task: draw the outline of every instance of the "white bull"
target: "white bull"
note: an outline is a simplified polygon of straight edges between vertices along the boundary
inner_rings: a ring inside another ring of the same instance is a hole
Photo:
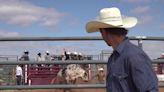
[[[84,81],[87,82],[88,80],[88,75],[86,71],[82,68],[81,69],[80,65],[74,64],[69,64],[71,65],[67,65],[67,67],[60,70],[57,75],[57,78],[54,78],[51,83],[52,84],[54,84],[55,81],[55,83],[64,84],[75,84],[77,79],[80,78]],[[65,89],[64,92],[66,91]],[[69,90],[68,88],[67,90]]]

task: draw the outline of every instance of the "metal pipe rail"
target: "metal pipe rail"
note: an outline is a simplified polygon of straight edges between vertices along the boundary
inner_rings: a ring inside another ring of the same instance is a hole
[[[102,37],[95,36],[93,37],[6,37],[0,38],[0,41],[81,41],[96,40],[102,40]],[[131,40],[153,40],[164,41],[164,37],[157,37],[143,36],[132,36],[128,38]]]
[[[106,61],[96,60],[81,60],[83,61],[77,60],[69,60],[65,61],[64,62],[62,61],[44,61],[40,62],[34,61],[6,61],[8,62],[4,61],[0,61],[0,65],[12,65],[25,64],[107,64],[107,62]]]
[[[0,61],[0,65],[11,65],[26,64],[107,64],[107,61],[95,60],[67,60],[67,62],[59,61],[44,61],[40,62],[34,61],[6,61],[8,62],[4,61]],[[164,59],[160,59],[156,60],[153,60],[152,64],[153,62],[153,64],[158,63],[164,64]]]
[[[81,89],[88,88],[106,88],[106,85],[104,84],[85,84],[71,85],[72,84],[68,85],[69,84],[65,85],[67,84],[58,85],[54,84],[56,85],[34,85],[30,86],[26,85],[14,86],[0,86],[0,90],[12,90],[27,89],[51,89],[66,88],[71,88],[76,89],[77,88]]]
[[[0,38],[0,41],[80,41],[95,40],[102,40],[102,38],[100,37],[9,37],[11,38],[8,37],[6,38]]]
[[[64,88],[106,88],[106,85],[104,84],[85,84],[87,85],[81,84],[77,84],[79,85],[34,85],[30,86],[26,85],[16,86],[0,86],[0,90],[11,90],[26,89],[49,89]],[[41,62],[31,61],[10,61],[6,62],[0,61],[0,65],[10,65],[25,64],[105,64],[108,62],[97,60],[84,60],[82,61],[76,60],[72,61],[68,61],[66,62],[60,61],[52,61],[54,62],[50,61]],[[153,63],[164,63],[164,59],[159,59],[161,60],[153,60],[152,64]],[[160,87],[164,87],[164,84],[160,83],[159,86]]]
[[[154,64],[157,63],[164,64],[164,59],[154,59],[152,63]]]
[[[34,85],[30,86],[26,85],[14,86],[0,86],[0,90],[18,90],[25,89],[23,90],[32,89],[52,89],[65,88],[69,88],[76,89],[77,88],[78,89],[91,88],[95,89],[93,88],[106,88],[106,85],[104,84],[85,84],[71,85],[66,84],[68,85],[64,84],[66,85],[58,85],[54,84],[56,85]],[[164,84],[163,83],[159,83],[159,87],[164,87]]]

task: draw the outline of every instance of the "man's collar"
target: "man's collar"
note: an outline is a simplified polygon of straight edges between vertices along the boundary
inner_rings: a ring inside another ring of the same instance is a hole
[[[127,43],[128,41],[129,43],[129,41],[128,37],[125,37],[125,38],[117,47],[114,51],[116,51],[119,55],[123,50],[124,48]]]

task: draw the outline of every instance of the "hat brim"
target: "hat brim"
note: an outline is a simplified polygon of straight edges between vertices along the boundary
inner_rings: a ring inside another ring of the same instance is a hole
[[[103,69],[99,69],[99,71],[103,71]]]
[[[98,32],[100,28],[130,28],[134,27],[137,23],[137,19],[134,17],[129,17],[122,19],[122,23],[123,21],[122,25],[114,25],[107,23],[105,23],[101,21],[91,21],[87,23],[86,27],[86,31],[89,33],[94,32]]]

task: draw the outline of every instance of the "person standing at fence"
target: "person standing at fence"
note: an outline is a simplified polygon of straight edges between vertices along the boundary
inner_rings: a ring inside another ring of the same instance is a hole
[[[107,65],[107,78],[106,82],[107,86],[107,92],[159,92],[158,87],[158,80],[154,71],[153,70],[150,58],[149,58],[143,50],[130,42],[127,36],[126,36],[128,32],[128,28],[130,28],[134,27],[137,23],[137,19],[134,17],[122,17],[119,9],[115,7],[111,7],[113,8],[105,8],[100,11],[100,15],[98,20],[87,22],[86,27],[87,32],[95,32],[99,31],[102,36],[103,40],[107,43],[107,45],[112,47],[113,48],[113,52],[111,56],[109,57]]]
[[[45,60],[47,61],[51,61],[51,59],[50,52],[48,51],[46,51]]]
[[[156,69],[155,69],[157,74],[163,74],[163,68],[164,68],[162,63],[156,63],[158,64],[154,64],[156,65]],[[164,59],[164,54],[163,52],[159,58],[156,59]]]
[[[63,63],[64,62],[68,60],[70,60],[70,52],[65,50],[64,48],[63,50],[64,52],[62,58]],[[66,68],[68,64],[63,64],[62,67],[64,70]]]
[[[104,84],[105,82],[105,75],[106,77],[105,73],[104,68],[99,68],[97,74],[92,77],[91,79],[95,79],[93,78],[96,77],[97,83],[100,84]]]
[[[24,84],[28,83],[27,82],[27,65],[22,65],[23,75],[23,79],[22,77],[23,83]],[[19,60],[22,61],[29,61],[30,60],[29,57],[29,51],[25,50],[24,53]]]
[[[78,56],[78,60],[83,60],[82,52],[81,54],[79,51]]]
[[[64,49],[65,60],[70,60],[70,52],[68,52]]]
[[[19,60],[22,61],[29,61],[29,53],[26,49],[24,52],[24,53]]]
[[[46,61],[51,61],[51,56],[49,51],[46,51],[45,60]],[[48,66],[50,66],[50,64],[45,64]]]
[[[36,59],[36,61],[40,62],[44,61],[41,53],[38,53]],[[39,67],[44,66],[43,64],[38,64]]]
[[[17,85],[22,85],[22,81],[23,73],[21,65],[17,65],[16,68],[16,81]]]

